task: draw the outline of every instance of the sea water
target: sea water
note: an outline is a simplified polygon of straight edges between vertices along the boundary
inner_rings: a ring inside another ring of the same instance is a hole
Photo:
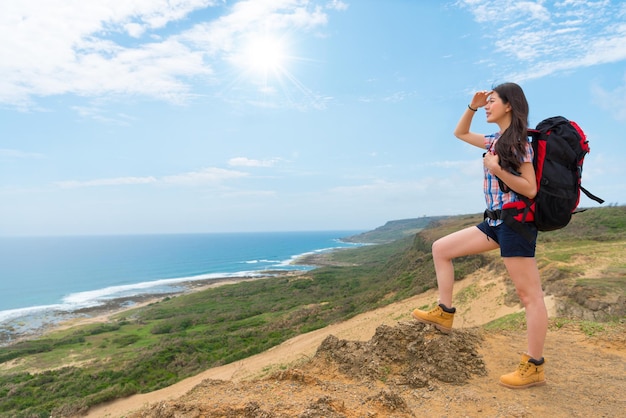
[[[303,255],[356,245],[341,241],[340,239],[363,231],[318,231],[311,232],[237,233],[106,236],[30,237],[0,237],[0,333],[10,330],[12,334],[31,331],[46,324],[52,318],[65,318],[75,311],[100,305],[114,299],[128,298],[139,295],[160,294],[184,290],[182,283],[216,278],[265,276],[274,271],[308,270],[314,267],[293,263]]]

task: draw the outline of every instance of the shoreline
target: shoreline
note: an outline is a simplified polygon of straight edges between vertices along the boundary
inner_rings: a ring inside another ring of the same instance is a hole
[[[97,306],[82,308],[72,311],[55,311],[44,314],[40,324],[24,331],[13,331],[14,327],[10,324],[4,325],[0,328],[0,348],[5,348],[18,343],[43,337],[52,332],[65,330],[84,325],[107,322],[114,316],[130,310],[137,309],[159,302],[166,298],[189,294],[220,286],[248,281],[295,276],[306,273],[306,271],[294,270],[287,271],[279,270],[262,275],[235,277],[226,277],[187,281],[180,283],[181,290],[158,293],[147,293],[107,300]]]
[[[330,254],[342,249],[355,247],[332,246],[292,255],[282,261],[259,259],[255,254],[250,262],[239,262],[255,264],[256,270],[240,270],[230,273],[209,273],[171,279],[158,279],[145,281],[71,293],[57,302],[45,302],[17,308],[8,308],[0,312],[0,349],[25,341],[39,338],[56,329],[64,329],[86,323],[106,321],[113,315],[129,309],[140,308],[168,297],[174,297],[213,286],[265,278],[282,277],[303,274],[319,267],[335,265]],[[268,265],[256,265],[257,261]]]

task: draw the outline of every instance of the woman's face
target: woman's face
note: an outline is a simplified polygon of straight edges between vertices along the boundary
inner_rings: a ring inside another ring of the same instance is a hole
[[[485,109],[487,118],[487,122],[492,123],[499,123],[510,118],[510,104],[505,104],[499,96],[497,92],[493,91],[489,97],[486,104]]]

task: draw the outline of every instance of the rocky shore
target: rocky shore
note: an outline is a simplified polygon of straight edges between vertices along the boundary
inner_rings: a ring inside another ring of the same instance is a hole
[[[261,276],[215,278],[211,279],[182,282],[176,290],[160,293],[144,293],[126,297],[104,300],[99,305],[69,311],[59,310],[52,310],[25,315],[8,321],[0,325],[0,348],[22,341],[40,337],[51,331],[65,329],[78,325],[106,321],[112,316],[130,309],[138,308],[161,300],[168,297],[173,297],[218,286],[240,282],[282,276],[288,276],[301,273],[297,271],[269,271]]]

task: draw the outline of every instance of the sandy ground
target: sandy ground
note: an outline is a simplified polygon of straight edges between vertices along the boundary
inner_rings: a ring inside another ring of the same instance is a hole
[[[348,321],[333,325],[295,337],[267,351],[234,363],[210,369],[196,376],[184,380],[169,387],[149,393],[136,395],[94,408],[89,411],[88,417],[121,417],[130,412],[138,409],[147,404],[167,399],[173,399],[183,395],[206,379],[229,380],[239,381],[266,375],[287,365],[295,365],[312,357],[320,344],[328,335],[334,335],[342,339],[365,341],[371,338],[378,326],[382,324],[395,325],[399,319],[408,320],[412,309],[432,302],[435,292],[428,292],[417,297],[373,311],[360,315]],[[396,316],[401,314],[402,318]]]
[[[383,324],[394,326],[401,321],[411,321],[410,312],[417,307],[429,306],[437,299],[436,291],[429,291],[415,297],[369,312],[357,316],[347,321],[295,337],[268,351],[234,363],[211,369],[166,388],[150,393],[136,395],[93,408],[89,412],[88,417],[123,417],[150,404],[166,400],[174,400],[188,393],[195,387],[207,379],[238,382],[261,378],[288,367],[297,367],[313,357],[321,342],[330,334],[342,339],[360,341],[367,341],[374,335],[376,328]],[[491,321],[496,318],[522,310],[520,306],[507,306],[501,302],[505,284],[502,278],[491,278],[484,276],[458,282],[454,289],[457,294],[468,286],[478,284],[481,290],[479,305],[475,300],[457,304],[457,308],[460,313],[455,320],[455,328],[474,327]],[[500,370],[505,372],[515,367],[517,359],[517,353],[524,350],[524,340],[508,348]],[[486,351],[500,345],[499,337],[487,338]],[[546,302],[550,310],[553,306],[553,299],[547,296]],[[494,385],[498,378],[492,375],[488,385]],[[482,309],[477,306],[491,306],[491,309]]]
[[[454,329],[479,329],[483,337],[478,353],[485,363],[486,374],[474,377],[466,384],[461,386],[439,382],[418,389],[379,381],[366,381],[339,372],[336,366],[324,363],[316,352],[324,340],[331,335],[343,341],[371,342],[380,325],[398,328],[403,324],[415,323],[410,314],[413,309],[431,307],[437,299],[436,291],[432,290],[406,300],[359,315],[347,321],[295,337],[265,352],[231,364],[211,369],[166,388],[149,393],[136,395],[91,408],[87,417],[127,418],[204,417],[324,417],[329,418],[394,417],[441,417],[450,416],[473,417],[589,417],[626,417],[626,326],[621,326],[614,334],[590,337],[574,326],[551,327],[548,336],[545,351],[548,385],[519,391],[503,388],[497,384],[499,375],[513,371],[525,346],[524,330],[489,332],[476,328],[497,318],[523,310],[520,305],[505,303],[508,279],[479,270],[455,285],[457,314]],[[109,320],[117,311],[67,322],[62,327]],[[555,315],[555,299],[548,295],[545,299],[551,317]],[[432,338],[442,337],[433,329],[427,330]],[[368,360],[357,357],[357,364]],[[155,300],[143,300],[142,305]]]

